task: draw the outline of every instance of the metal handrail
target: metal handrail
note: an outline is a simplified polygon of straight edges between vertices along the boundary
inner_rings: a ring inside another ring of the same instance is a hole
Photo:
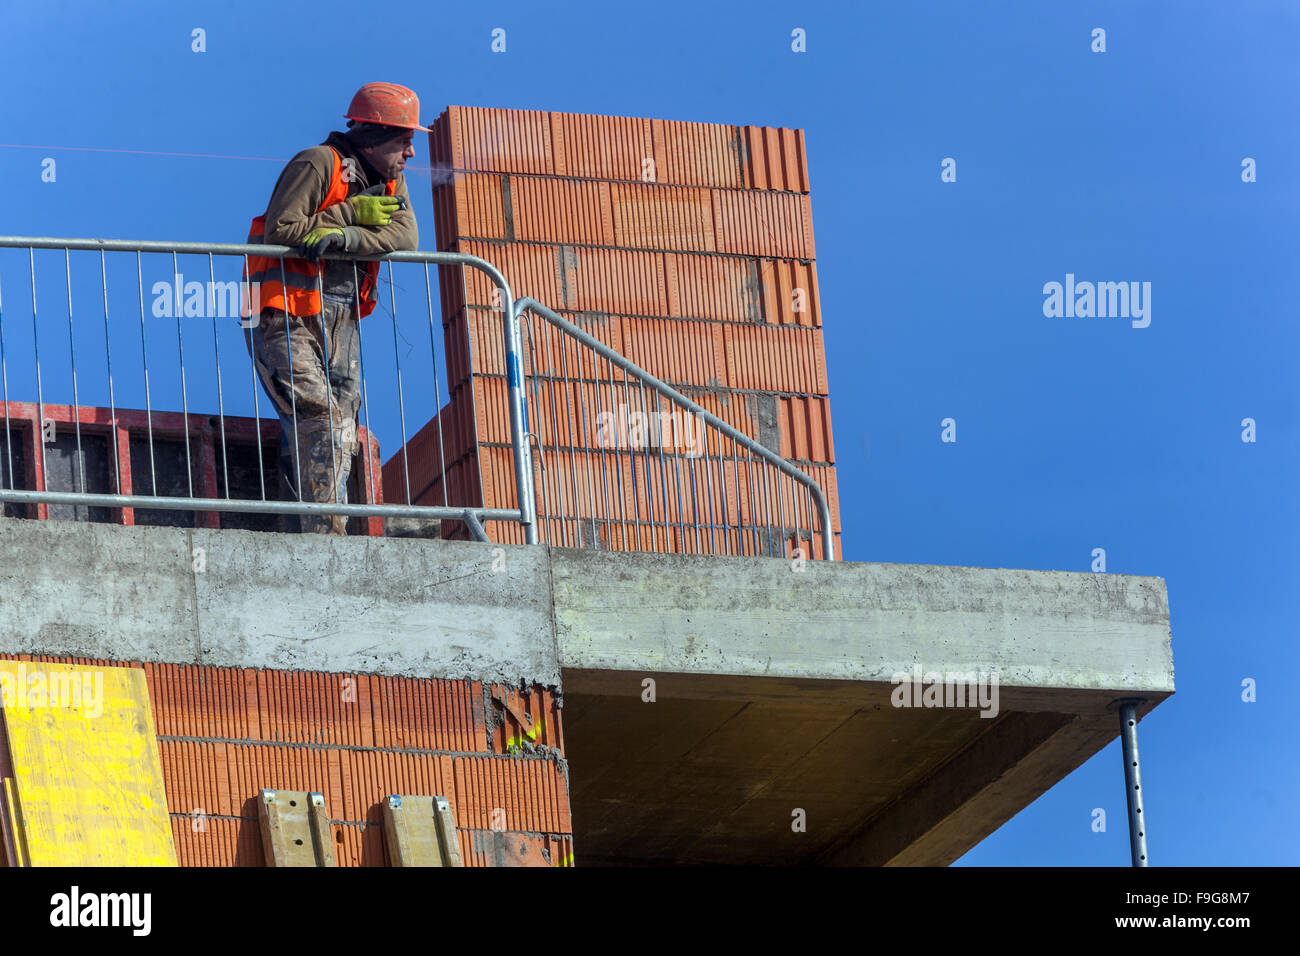
[[[481,520],[510,520],[522,524],[526,543],[537,543],[533,498],[531,449],[523,436],[527,434],[525,397],[521,383],[510,387],[510,413],[518,508],[509,509],[478,507],[468,509],[463,505],[389,505],[324,503],[318,502],[107,494],[86,492],[31,491],[0,487],[0,501],[109,507],[159,508],[167,510],[340,515],[356,517],[416,517],[465,520],[475,538],[483,538]],[[146,240],[10,236],[0,236],[0,248],[45,249],[67,251],[97,251],[102,253],[123,252],[191,255],[226,256],[277,258],[281,260],[302,256],[299,248],[270,244],[185,242]],[[330,255],[326,259],[359,262],[382,261],[392,262],[424,264],[427,279],[427,265],[469,266],[483,271],[499,290],[505,309],[502,326],[504,350],[517,369],[520,344],[517,324],[508,320],[513,313],[513,296],[504,275],[492,263],[472,255],[450,252],[401,251],[376,256]],[[43,408],[37,355],[37,406]],[[78,431],[78,457],[80,461],[80,413],[74,418]],[[35,323],[35,275],[33,270],[33,319]],[[75,351],[73,352],[73,386],[76,391]],[[71,286],[69,278],[69,323],[71,327]],[[105,287],[105,318],[107,330],[107,291]],[[41,443],[42,475],[46,474]],[[112,370],[109,366],[110,391],[112,395]],[[4,313],[0,298],[0,323]],[[143,323],[143,292],[140,288]],[[147,398],[147,363],[145,373]]]
[[[729,424],[651,373],[640,367],[581,328],[530,297],[522,297],[514,303],[517,320],[530,312],[544,320],[654,391],[697,416],[714,429],[807,489],[817,508],[826,560],[834,560],[834,541],[829,504],[825,493],[813,478],[779,455]],[[534,378],[537,373],[534,361]]]
[[[467,266],[482,271],[500,291],[501,331],[506,369],[513,467],[518,507],[467,507],[464,503],[438,505],[333,503],[267,500],[264,488],[262,500],[206,497],[120,494],[20,490],[0,487],[0,501],[122,508],[152,508],[201,512],[232,512],[342,515],[352,517],[419,517],[464,521],[473,538],[484,539],[481,521],[492,520],[519,522],[526,543],[538,543],[539,528],[531,439],[538,439],[538,462],[545,467],[540,437],[530,434],[521,329],[529,314],[536,315],[560,333],[583,346],[637,383],[643,397],[645,388],[706,424],[718,440],[717,471],[725,480],[725,465],[733,464],[737,509],[742,496],[741,473],[742,461],[748,483],[748,500],[756,514],[758,493],[764,494],[769,524],[759,529],[756,516],[747,531],[759,533],[765,530],[770,540],[776,527],[771,489],[761,469],[764,464],[807,491],[806,533],[800,518],[793,526],[796,538],[821,531],[824,557],[833,560],[835,551],[830,509],[825,492],[810,475],[566,319],[536,300],[525,296],[515,301],[506,278],[494,264],[476,256],[453,252],[405,251],[373,256],[330,256],[326,258],[354,262],[388,261],[391,291],[392,263],[423,264],[427,290],[429,265]],[[158,253],[176,255],[208,255],[210,270],[213,256],[292,258],[302,255],[298,248],[268,244],[179,242],[147,240],[0,236],[0,248],[44,249],[68,251],[99,251],[103,271],[104,253],[135,252],[138,264],[140,253]],[[698,541],[701,526],[713,531],[722,528],[725,548],[728,532],[746,531],[745,521],[727,522],[725,494],[721,503],[722,523],[714,521],[711,476],[707,481],[709,518],[702,525],[699,516],[703,500],[695,495],[695,471],[687,471],[691,486],[687,501],[695,511],[694,527]],[[779,516],[782,539],[787,535],[781,478],[773,478],[777,494],[775,513]],[[678,524],[685,528],[681,470],[676,471]],[[658,466],[662,480],[661,498],[668,496],[666,460],[660,445]],[[647,454],[644,492],[649,496],[652,482],[651,464]],[[730,462],[721,459],[722,437],[732,442]],[[72,327],[71,266],[67,264],[69,289],[68,315],[70,332]],[[35,263],[32,259],[33,327],[36,323]],[[3,359],[3,302],[0,298],[0,363]],[[537,399],[537,363],[533,361],[534,406],[541,404]],[[104,280],[106,345],[108,324],[107,276]],[[38,407],[41,403],[39,351],[36,366]],[[754,462],[761,466],[757,493],[751,467]],[[141,330],[144,335],[143,281],[141,277]],[[76,395],[75,347],[72,356],[73,391]],[[152,469],[153,420],[150,416],[150,464]],[[400,358],[397,365],[398,399],[401,403]],[[148,365],[145,359],[145,397],[148,404]],[[183,345],[181,349],[181,388],[184,395]],[[429,293],[430,335],[432,340],[432,297]],[[109,394],[112,399],[112,369],[109,355]],[[221,395],[219,360],[217,368],[218,403]],[[668,501],[657,502],[667,519]],[[406,453],[405,418],[402,414],[403,446]],[[737,449],[743,449],[753,458],[737,457]],[[706,474],[709,458],[706,434],[705,450]],[[81,419],[79,411],[73,418],[79,430]],[[635,486],[637,475],[634,463],[631,479]],[[80,434],[78,430],[78,458],[81,462]],[[569,476],[576,490],[577,474]],[[391,300],[395,324],[396,302]],[[185,421],[191,415],[186,404]],[[636,548],[640,548],[639,524]],[[192,474],[187,459],[187,476]],[[679,458],[672,465],[679,470]]]

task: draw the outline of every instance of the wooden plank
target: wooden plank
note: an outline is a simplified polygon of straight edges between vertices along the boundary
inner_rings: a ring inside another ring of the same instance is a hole
[[[463,865],[453,814],[445,797],[417,795],[390,795],[383,807],[386,843],[392,865],[403,867],[458,867]]]
[[[262,789],[259,804],[259,824],[267,866],[278,867],[337,867],[323,794],[314,792]]]
[[[12,784],[5,792],[18,854],[33,866],[176,866],[176,857],[146,681],[141,669],[0,660],[0,702],[12,769]]]

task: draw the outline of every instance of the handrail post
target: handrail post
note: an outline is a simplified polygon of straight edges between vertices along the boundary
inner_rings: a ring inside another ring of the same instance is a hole
[[[513,457],[520,518],[527,544],[538,544],[535,495],[531,449],[528,439],[529,432],[523,374],[522,352],[519,319],[511,291],[502,277],[501,284],[504,329]]]

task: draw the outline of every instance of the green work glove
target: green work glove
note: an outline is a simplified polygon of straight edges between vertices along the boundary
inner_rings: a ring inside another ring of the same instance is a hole
[[[308,233],[304,238],[302,244],[305,254],[305,258],[311,261],[315,261],[332,251],[342,251],[345,247],[345,238],[342,229],[336,228],[317,228]]]
[[[377,196],[360,194],[350,197],[348,201],[352,204],[359,224],[370,226],[380,226],[389,224],[394,213],[400,208],[401,200],[394,196],[381,195]]]

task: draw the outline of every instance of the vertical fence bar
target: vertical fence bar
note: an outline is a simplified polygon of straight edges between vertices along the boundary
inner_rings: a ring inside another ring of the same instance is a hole
[[[260,283],[256,283],[258,287],[258,295],[254,297],[251,291],[254,283],[246,281],[250,274],[247,254],[244,258],[244,273],[249,313],[245,320],[243,330],[250,353],[250,362],[249,366],[253,393],[255,442],[257,453],[259,486],[261,490],[261,500],[266,501],[265,472],[261,428],[258,373],[256,366],[256,350],[252,347],[255,340],[252,329],[261,327],[261,306]],[[257,307],[257,314],[253,312],[254,303]]]
[[[557,370],[551,354],[551,340],[557,333],[547,324],[545,343],[547,379],[549,388],[555,456],[557,468],[553,478],[555,483],[556,497],[555,515],[558,521],[561,543],[562,547],[568,542],[563,485],[559,475],[561,459],[560,430],[558,419],[558,410],[559,404],[556,398],[556,388]]]
[[[769,470],[765,462],[755,456],[751,456],[752,465],[757,471],[757,486],[763,495],[765,523],[764,528],[766,539],[766,555],[771,556],[774,550],[773,537],[773,525],[772,502],[768,478]]]
[[[826,558],[833,561],[835,551],[829,504],[829,500],[822,490],[819,501],[821,513],[820,517]]]
[[[182,395],[184,435],[183,440],[186,457],[187,482],[190,497],[194,497],[188,416],[187,390],[183,354],[182,310],[177,308],[178,355]],[[173,267],[173,277],[177,286],[176,293],[178,307],[183,296],[183,291],[180,287],[181,276],[175,251],[172,255]],[[196,512],[194,521],[198,524],[198,516]]]
[[[294,365],[291,327],[294,316],[290,311],[290,288],[287,282],[283,254],[279,258],[281,280],[281,291],[283,311],[285,320],[286,347],[289,369],[289,387],[291,402],[291,411],[293,427],[293,446],[291,452],[291,459],[293,471],[293,483],[299,503],[303,501],[302,475],[303,467],[300,456],[301,445],[299,439],[298,417],[296,407],[296,389],[294,381]],[[301,527],[301,515],[296,520]]]
[[[609,477],[606,450],[609,436],[600,429],[599,424],[605,414],[601,394],[603,386],[599,372],[599,365],[602,360],[601,356],[592,353],[592,365],[593,393],[596,399],[597,439],[600,446],[600,470],[602,478],[603,501],[605,514],[605,527],[608,546],[611,551],[614,546],[614,534],[611,504],[609,493]],[[614,417],[611,411],[610,418]]]
[[[685,506],[682,496],[681,467],[681,438],[678,427],[674,422],[672,409],[676,407],[675,401],[670,398],[666,399],[669,410],[669,422],[672,431],[673,445],[670,455],[674,465],[675,484],[677,493],[679,544],[684,553],[686,546],[686,529]],[[663,420],[660,416],[661,442],[661,464],[663,445],[662,426]],[[655,411],[658,415],[658,406]]]
[[[759,484],[764,496],[765,512],[767,516],[766,528],[767,542],[767,556],[771,557],[775,553],[776,538],[779,516],[774,512],[773,503],[771,469],[769,464],[760,459],[756,461],[758,470]],[[784,542],[782,542],[782,553],[784,553]]]
[[[101,248],[100,252],[101,266],[101,288],[103,301],[105,350],[112,431],[110,443],[113,449],[115,491],[121,495],[121,468],[117,427],[114,384],[111,361],[111,347],[105,252]]]
[[[407,446],[407,435],[405,425],[405,418],[404,395],[398,339],[398,331],[394,287],[392,279],[392,262],[388,262],[390,300],[396,373],[396,379],[399,407],[399,419],[404,452],[402,456],[405,487],[407,504],[413,504],[411,492]]]
[[[728,507],[727,485],[725,473],[725,462],[724,445],[725,435],[719,433],[717,441],[717,452],[716,456],[718,475],[718,489],[719,505],[717,513],[717,520],[721,533],[724,555],[731,555],[730,528],[730,519]],[[704,477],[712,495],[712,479],[706,464]],[[706,433],[706,451],[708,446]]]
[[[762,480],[763,490],[763,499],[767,507],[767,553],[769,558],[777,546],[772,538],[772,532],[775,528],[779,528],[780,537],[776,539],[781,542],[781,554],[785,555],[785,526],[783,516],[779,510],[772,514],[772,485],[775,481],[771,474],[776,470],[766,462],[761,462],[759,466],[759,476]],[[776,483],[777,494],[780,494],[780,484]]]
[[[352,300],[353,318],[357,325],[356,335],[358,355],[357,363],[358,367],[357,372],[360,383],[359,394],[366,405],[364,367],[362,361],[362,334],[360,298],[356,265],[355,260],[351,265],[353,272],[353,296]],[[362,467],[366,485],[367,502],[372,503],[376,500],[374,471],[370,453],[370,442],[375,438],[371,432],[367,405],[365,411],[366,442],[361,444],[358,434],[357,442],[362,460]],[[359,427],[354,422],[354,431]]]
[[[656,529],[653,484],[652,480],[653,468],[650,450],[649,436],[644,434],[649,429],[643,428],[643,439],[642,443],[646,470],[646,484],[648,516],[650,524],[652,551],[657,544],[658,538]],[[647,421],[647,404],[644,381],[638,381],[641,415],[643,424]],[[665,531],[665,541],[667,537],[667,511],[666,506],[664,511]]]
[[[70,250],[65,248],[65,282],[67,298],[71,374],[73,390],[73,416],[77,466],[76,474],[79,481],[79,490],[83,492],[89,491],[86,480],[85,459],[82,446],[80,428],[80,405],[75,353],[75,339],[73,317],[70,269]],[[86,513],[89,517],[89,508]]]
[[[210,292],[209,301],[213,311],[212,322],[215,367],[217,379],[218,416],[222,454],[222,466],[225,497],[230,498],[228,457],[224,419],[224,400],[219,353],[215,307],[217,294],[212,253],[208,253],[209,275],[209,289],[214,291]]]
[[[691,420],[694,416],[688,411],[683,409],[683,421],[691,436],[690,448],[697,453],[692,457],[688,458],[690,479],[690,495],[695,535],[696,553],[703,553],[703,549],[700,532],[700,518],[699,495],[696,480],[698,453],[695,447],[696,438]],[[701,426],[699,438],[703,439],[703,430]]]
[[[13,470],[12,447],[12,436],[9,409],[9,399],[7,375],[7,362],[4,343],[4,318],[2,288],[0,283],[0,381],[3,387],[3,398],[5,410],[5,427],[6,449],[8,468],[8,480],[4,486],[10,489],[16,489],[16,485]],[[0,505],[0,514],[3,510],[3,505]]]
[[[580,354],[577,358],[578,370],[578,377],[577,382],[579,395],[578,402],[582,414],[583,430],[583,444],[584,458],[587,474],[587,490],[592,532],[597,537],[597,548],[599,544],[599,535],[596,504],[594,497],[594,485],[591,464],[591,431],[588,419],[588,409],[585,394],[582,357]]]
[[[151,494],[157,496],[156,470],[152,426],[151,393],[147,354],[146,324],[143,301],[143,288],[141,254],[138,250],[136,254],[137,270],[137,280],[142,356],[143,379],[145,388],[146,408],[147,439],[148,443],[151,481]]]
[[[560,356],[560,378],[563,385],[564,406],[568,412],[566,416],[569,443],[567,452],[568,456],[568,469],[572,494],[571,501],[571,509],[574,526],[575,547],[583,548],[579,500],[577,457],[577,448],[573,432],[573,393],[567,368],[568,342],[561,337],[559,350]]]
[[[367,436],[367,443],[363,453],[367,474],[371,476],[370,493],[370,501],[374,501],[373,469],[371,465],[369,451],[369,441],[373,435],[369,410],[367,380],[364,362],[364,347],[360,317],[361,312],[359,276],[355,260],[352,264],[353,276],[353,302],[358,323],[357,339],[358,343],[358,372],[361,382],[361,398]],[[402,453],[404,459],[408,452],[404,447]]]
[[[621,464],[623,459],[619,447],[622,434],[622,421],[616,412],[612,412],[614,416],[615,444],[611,457],[617,470],[619,510],[623,515],[620,525],[623,544],[623,550],[627,550],[627,520],[624,506],[626,502]],[[611,410],[613,409],[616,389],[613,372],[614,367],[613,363],[606,360],[609,371],[609,375]]]
[[[594,495],[594,485],[591,467],[591,433],[588,420],[588,414],[583,377],[584,357],[579,348],[575,347],[575,363],[577,367],[577,403],[582,416],[582,441],[583,457],[587,475],[587,489],[590,518],[590,527],[597,540],[597,548],[599,543],[599,534]],[[575,449],[575,468],[576,466],[576,447]]]
[[[752,459],[746,449],[745,466],[745,475],[749,493],[748,498],[751,526],[754,539],[755,556],[759,553],[761,546],[761,535],[758,522],[758,503],[754,491],[752,468]],[[744,517],[742,512],[741,524],[743,528]]]
[[[40,432],[38,443],[40,450],[42,486],[48,489],[48,470],[45,450],[43,390],[39,351],[39,340],[37,310],[37,299],[34,260],[34,250],[29,249],[29,263],[32,300],[33,334],[34,359],[37,385],[38,425]]]
[[[776,486],[777,496],[777,511],[780,523],[782,551],[782,556],[785,557],[785,549],[787,536],[786,531],[782,481],[786,476],[779,471],[769,468],[769,471],[775,471],[774,478]]]
[[[713,502],[713,489],[709,471],[709,458],[708,431],[701,427],[701,438],[703,445],[702,482],[707,490],[708,498],[709,540],[710,553],[717,555],[717,522]],[[723,538],[725,553],[726,543],[725,530]]]
[[[809,558],[813,557],[813,538],[815,525],[813,515],[813,496],[807,494],[807,502],[809,502]],[[826,546],[823,545],[823,554],[826,553]]]
[[[473,386],[474,382],[474,366],[473,341],[469,333],[469,324],[470,306],[466,300],[465,310],[466,344],[468,361],[466,366],[468,376],[466,385],[470,399],[471,418],[477,431],[478,414],[478,405]],[[481,503],[486,503],[486,498],[482,477],[483,465],[483,459],[481,453],[476,449],[474,455],[477,466],[475,470],[475,478]],[[461,289],[469,289],[465,280],[465,269],[463,263],[461,267]]]
[[[329,501],[339,504],[339,477],[341,473],[339,463],[342,453],[342,449],[336,454],[335,448],[337,438],[342,437],[337,434],[330,367],[333,357],[331,349],[326,317],[326,302],[323,287],[323,276],[326,260],[318,259],[319,267],[316,272],[317,287],[319,310],[317,318],[320,329],[323,355],[322,365],[325,375],[330,456],[330,478]]]
[[[426,292],[431,352],[432,372],[435,393],[434,416],[437,427],[439,455],[440,483],[443,494],[443,504],[448,505],[447,488],[446,461],[443,433],[442,407],[438,374],[437,350],[436,346],[428,262],[423,265]],[[465,317],[468,328],[468,312]],[[449,380],[449,390],[451,385]]]

